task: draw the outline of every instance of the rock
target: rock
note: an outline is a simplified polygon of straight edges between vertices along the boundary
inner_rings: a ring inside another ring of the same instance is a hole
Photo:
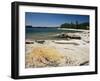
[[[60,33],[62,34],[58,34],[57,37],[64,38],[70,39],[68,38],[73,39],[81,39],[81,36],[79,35],[74,34],[76,33]]]
[[[44,40],[36,40],[35,42],[42,44],[46,41]]]
[[[34,41],[27,41],[24,43],[29,44],[34,44]]]
[[[70,36],[67,38],[74,39],[81,39],[81,37],[77,36]]]
[[[54,43],[59,44],[70,44],[75,45],[79,45],[79,43],[72,41],[54,41]]]
[[[88,32],[83,32],[81,35],[83,41],[87,43],[91,42],[90,41],[90,33]]]
[[[80,66],[87,65],[89,65],[89,61],[86,61],[82,63],[81,62]]]

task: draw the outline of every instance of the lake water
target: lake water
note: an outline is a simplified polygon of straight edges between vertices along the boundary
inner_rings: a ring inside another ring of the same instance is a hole
[[[80,31],[70,30],[61,30],[57,28],[45,28],[47,27],[43,28],[45,27],[41,28],[43,27],[38,28],[35,27],[31,28],[26,28],[26,39],[37,40],[52,40],[50,39],[58,40],[62,38],[58,38],[54,36],[57,34],[64,33],[72,32],[71,33],[79,32]]]

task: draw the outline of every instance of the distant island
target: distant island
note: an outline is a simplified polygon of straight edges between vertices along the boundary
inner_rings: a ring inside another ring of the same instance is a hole
[[[26,28],[60,28],[58,27],[45,27],[47,26],[44,27],[40,26],[42,27],[38,26],[36,26],[26,25]]]

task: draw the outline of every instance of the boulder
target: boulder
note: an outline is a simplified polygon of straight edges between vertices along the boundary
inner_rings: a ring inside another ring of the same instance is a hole
[[[46,41],[44,40],[36,40],[35,42],[42,44]]]
[[[62,34],[58,34],[57,37],[64,38],[70,39],[68,38],[73,39],[81,39],[80,35],[78,35],[74,33],[60,33]]]
[[[27,41],[24,43],[29,44],[34,44],[34,41]]]

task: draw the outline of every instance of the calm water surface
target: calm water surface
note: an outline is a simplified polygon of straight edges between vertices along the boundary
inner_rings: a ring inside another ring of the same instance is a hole
[[[70,30],[61,30],[57,28],[41,28],[43,27],[39,28],[34,27],[32,28],[26,28],[26,39],[39,40],[43,40],[41,39],[46,40],[54,40],[52,39],[57,40],[62,39],[60,38],[55,37],[56,34],[65,33],[71,32],[72,33],[78,32],[80,31]]]

